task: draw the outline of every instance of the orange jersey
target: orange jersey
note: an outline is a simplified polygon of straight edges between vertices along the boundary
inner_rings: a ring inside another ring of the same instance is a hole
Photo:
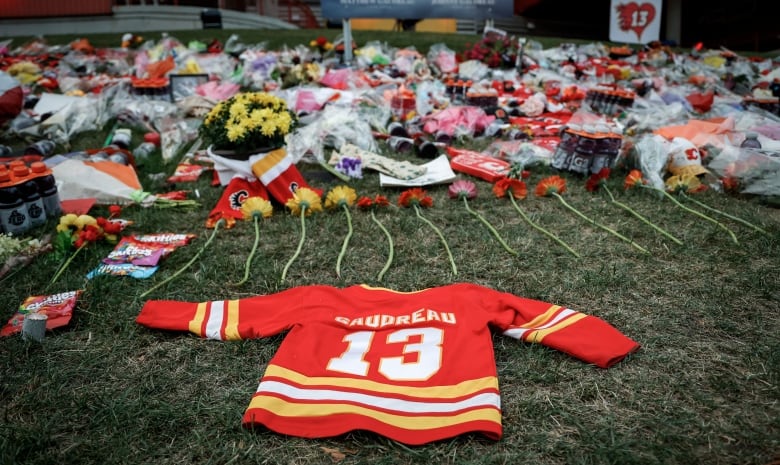
[[[640,347],[604,320],[563,307],[521,297],[473,284],[454,284],[412,292],[401,292],[362,285],[342,289],[318,285],[298,287],[274,294],[235,300],[192,303],[173,301],[147,301],[136,321],[151,328],[191,332],[206,339],[235,340],[265,337],[289,331],[271,361],[244,415],[243,424],[248,427],[261,425],[280,434],[314,438],[335,436],[354,430],[369,430],[406,444],[421,444],[475,431],[497,440],[502,436],[500,401],[491,330],[519,340],[538,343],[606,369]]]

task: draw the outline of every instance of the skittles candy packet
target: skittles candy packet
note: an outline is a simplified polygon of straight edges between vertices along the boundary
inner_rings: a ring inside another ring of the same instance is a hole
[[[88,279],[92,279],[99,276],[127,276],[139,279],[145,279],[150,277],[157,271],[158,267],[156,266],[141,266],[128,263],[124,263],[120,264],[102,264],[88,273],[86,277]]]
[[[39,313],[47,315],[46,330],[67,325],[70,320],[78,298],[82,291],[78,290],[49,295],[37,296],[33,296],[26,298],[17,311],[6,324],[0,330],[0,336],[6,336],[22,332],[22,325],[26,315],[32,313]]]

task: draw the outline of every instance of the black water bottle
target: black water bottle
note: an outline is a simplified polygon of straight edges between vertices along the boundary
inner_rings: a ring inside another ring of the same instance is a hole
[[[46,223],[46,213],[44,207],[43,201],[38,190],[38,186],[32,176],[30,176],[30,169],[26,166],[17,166],[13,168],[13,175],[18,182],[17,187],[26,206],[30,223],[30,227],[35,227],[40,226]]]
[[[0,173],[0,225],[4,233],[12,235],[20,235],[27,231],[30,227],[30,223],[26,205],[17,186],[10,184],[11,180],[11,175],[9,170],[2,170]]]
[[[35,162],[31,164],[31,170],[40,195],[43,201],[45,213],[48,218],[59,217],[62,212],[58,190],[54,176],[44,163],[40,162]]]

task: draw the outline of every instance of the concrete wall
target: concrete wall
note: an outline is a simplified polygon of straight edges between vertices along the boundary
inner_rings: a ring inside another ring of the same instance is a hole
[[[5,37],[70,34],[113,33],[159,31],[191,30],[202,28],[201,13],[202,9],[197,7],[151,6],[115,6],[113,15],[107,16],[48,18],[28,19],[0,20],[0,38]],[[221,10],[223,29],[298,29],[295,25],[274,18],[229,10]]]

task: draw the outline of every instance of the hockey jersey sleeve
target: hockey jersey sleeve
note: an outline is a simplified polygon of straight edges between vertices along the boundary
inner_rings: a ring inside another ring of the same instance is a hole
[[[167,300],[151,300],[146,302],[136,319],[137,323],[150,328],[177,331],[187,331],[204,338],[223,340],[235,340],[257,338],[274,335],[290,328],[300,321],[306,302],[317,301],[319,295],[326,291],[319,286],[306,286],[286,290],[275,294],[257,296],[236,300],[219,300],[203,302],[186,302]]]
[[[493,295],[485,306],[496,311],[492,323],[502,331],[504,335],[520,340],[532,343],[538,343],[550,348],[566,353],[581,360],[606,369],[622,360],[628,355],[639,349],[640,345],[602,319],[561,306],[497,291],[490,291]]]

